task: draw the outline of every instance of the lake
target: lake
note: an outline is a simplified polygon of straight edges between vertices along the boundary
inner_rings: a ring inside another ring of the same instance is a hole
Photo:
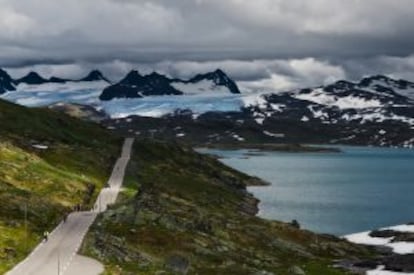
[[[263,152],[240,150],[235,151],[208,149],[200,149],[199,152],[214,154],[222,157],[221,161],[227,165],[251,175],[259,177],[270,183],[269,187],[252,187],[248,190],[261,200],[259,216],[269,219],[285,221],[298,220],[302,227],[316,232],[342,235],[369,230],[385,226],[395,225],[414,221],[414,150],[402,149],[359,147],[345,147],[340,147],[343,153],[297,153]]]

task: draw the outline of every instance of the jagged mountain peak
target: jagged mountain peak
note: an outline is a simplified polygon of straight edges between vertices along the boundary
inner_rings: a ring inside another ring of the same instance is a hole
[[[8,91],[14,91],[15,89],[13,82],[13,80],[9,74],[7,72],[0,68],[0,94],[2,94]]]
[[[100,81],[102,80],[107,82],[110,83],[110,81],[105,77],[101,71],[97,70],[92,70],[88,75],[80,80],[81,81],[85,81],[89,82],[94,81]]]
[[[131,70],[119,83],[119,84],[124,85],[137,85],[141,82],[144,77],[140,74],[138,70]]]
[[[362,79],[358,85],[364,89],[372,89],[382,93],[395,94],[395,93],[400,95],[405,96],[411,99],[414,99],[414,83],[406,80],[400,79],[396,79],[388,76],[382,75],[376,75],[374,76],[366,77]]]
[[[346,80],[339,80],[332,84],[325,86],[321,87],[325,90],[332,93],[342,92],[342,91],[354,89],[356,88],[357,84]]]
[[[166,77],[166,76],[159,73],[155,71],[153,72],[147,76],[158,77]]]
[[[215,71],[211,72],[204,73],[202,74],[198,74],[189,81],[192,82],[196,82],[200,81],[204,79],[221,81],[229,79],[228,78],[228,76],[220,69],[216,69]]]
[[[15,81],[19,84],[22,83],[24,83],[32,85],[47,83],[48,81],[48,80],[39,75],[37,72],[31,71],[25,76]]]
[[[13,80],[9,74],[4,70],[0,68],[0,81],[8,81],[12,82]]]
[[[374,75],[370,76],[367,76],[362,79],[359,83],[359,86],[366,87],[371,85],[375,82],[378,82],[387,83],[391,81],[394,81],[395,83],[395,80],[391,78],[384,75]]]
[[[204,74],[199,74],[189,80],[190,83],[194,83],[199,82],[204,80],[208,80],[213,81],[216,85],[225,86],[229,89],[231,93],[238,94],[240,94],[240,91],[236,84],[224,71],[220,69],[216,69],[215,71],[206,73]]]

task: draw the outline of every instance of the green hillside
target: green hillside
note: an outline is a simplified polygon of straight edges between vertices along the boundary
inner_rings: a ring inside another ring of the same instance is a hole
[[[123,191],[117,204],[98,217],[83,245],[83,252],[103,262],[108,274],[297,274],[304,272],[317,275],[346,274],[332,267],[333,260],[370,256],[370,251],[330,236],[322,236],[298,229],[295,225],[263,220],[255,216],[258,201],[246,191],[246,186],[261,184],[260,180],[248,176],[225,166],[213,158],[196,153],[190,148],[164,143],[138,139],[135,144],[131,161],[129,165]],[[81,204],[86,208],[90,207],[108,177],[123,141],[95,124],[81,121],[47,109],[29,109],[0,101],[0,221],[0,275],[25,257],[39,241],[44,230],[51,230],[74,205]],[[27,213],[27,228],[24,220]]]
[[[88,236],[83,248],[84,253],[106,263],[107,274],[285,274],[312,274],[317,275],[346,274],[346,272],[332,268],[333,260],[368,256],[369,252],[361,247],[347,243],[332,236],[324,236],[301,230],[292,225],[279,222],[266,221],[255,216],[257,200],[246,191],[246,185],[258,184],[258,180],[245,175],[227,167],[212,158],[198,154],[189,148],[147,141],[137,141],[135,145],[135,150],[127,172],[126,188],[118,203],[98,218]]]
[[[44,230],[51,230],[74,205],[81,204],[87,207],[91,206],[94,198],[109,176],[110,170],[121,146],[121,139],[112,136],[98,125],[77,120],[62,114],[45,109],[29,109],[5,102],[0,100],[0,253],[0,275],[27,255],[40,239]],[[27,231],[25,223],[25,215],[27,215]]]

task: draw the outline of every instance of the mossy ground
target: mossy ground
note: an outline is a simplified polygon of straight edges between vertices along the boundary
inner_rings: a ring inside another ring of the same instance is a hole
[[[134,153],[127,172],[126,189],[117,203],[105,214],[101,215],[93,226],[83,246],[83,252],[103,262],[106,266],[107,274],[179,274],[187,272],[192,274],[289,274],[292,267],[298,267],[308,274],[323,275],[345,274],[347,272],[332,268],[332,260],[364,255],[369,255],[369,251],[330,236],[322,236],[298,229],[286,223],[266,221],[254,216],[256,200],[244,190],[251,179],[247,176],[223,165],[215,159],[197,154],[188,148],[147,141],[136,142]]]
[[[108,178],[113,161],[118,155],[122,140],[112,136],[95,124],[83,122],[58,113],[42,109],[29,109],[0,101],[0,253],[0,274],[4,273],[27,255],[39,241],[43,231],[50,230],[61,221],[64,214],[69,211],[76,204],[82,204],[86,207],[90,207],[99,191]],[[49,146],[47,150],[39,150],[32,147],[33,144],[40,144]],[[24,222],[27,214],[27,223]]]

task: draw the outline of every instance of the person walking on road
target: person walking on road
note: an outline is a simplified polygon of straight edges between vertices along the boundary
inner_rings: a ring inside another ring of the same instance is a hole
[[[67,219],[69,214],[67,213],[65,213],[63,219],[63,223],[66,223]]]
[[[48,231],[45,231],[43,234],[44,241],[47,242],[48,241],[49,233]]]

